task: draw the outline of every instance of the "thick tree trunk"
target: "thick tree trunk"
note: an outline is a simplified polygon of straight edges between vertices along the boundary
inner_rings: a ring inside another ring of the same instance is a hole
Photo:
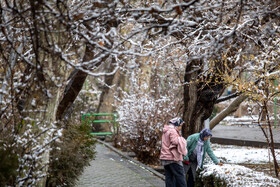
[[[149,92],[151,90],[150,85],[151,87],[152,69],[152,65],[151,63],[152,59],[148,57],[140,57],[142,58],[138,58],[138,62],[140,66],[139,81],[140,90],[145,93]]]
[[[198,76],[201,71],[200,67],[204,67],[201,60],[194,60],[186,66],[185,77],[185,82],[190,84],[185,84],[184,89],[184,101],[183,120],[185,121],[184,125],[182,129],[182,134],[185,138],[194,133],[200,132],[204,127],[204,121],[210,117],[212,113],[215,102],[220,94],[224,89],[223,85],[212,83],[214,84],[209,83],[206,85],[202,82],[197,82]]]
[[[26,125],[32,125],[36,124],[38,127],[34,127],[33,131],[35,134],[35,136],[41,134],[38,138],[39,141],[37,146],[42,148],[37,150],[35,147],[30,148],[42,153],[37,156],[41,156],[39,161],[40,171],[35,170],[32,172],[41,172],[41,175],[46,175],[45,177],[41,178],[35,186],[45,186],[48,168],[50,151],[49,150],[49,143],[52,141],[53,135],[46,131],[40,129],[46,129],[51,128],[55,124],[56,118],[55,111],[57,110],[60,94],[62,93],[60,89],[54,86],[48,85],[48,93],[52,95],[51,97],[47,97],[45,93],[40,91],[36,91],[32,93],[26,103],[28,103],[25,108],[25,111],[39,111],[43,112],[31,112],[26,114],[30,120],[25,121]],[[36,99],[36,110],[33,104]]]
[[[102,92],[100,96],[98,110],[97,108],[97,113],[112,113],[114,112],[114,108],[113,104],[115,103],[114,100],[114,95],[117,89],[120,85],[120,79],[121,75],[120,70],[116,70],[118,71],[114,74],[112,75],[106,75],[105,77],[105,81],[104,81],[106,85],[103,88]],[[94,124],[93,129],[94,131],[99,132],[111,132],[111,126],[112,124],[107,123],[103,123],[101,124]],[[110,63],[110,68],[108,68],[108,71],[111,72],[115,69],[114,63]],[[106,116],[98,117],[95,119],[106,119]],[[111,120],[112,118],[111,116],[107,116],[108,120]]]
[[[56,118],[59,120],[63,119],[64,116],[66,111],[68,110],[73,103],[77,97],[82,88],[88,74],[80,70],[75,70],[77,69],[73,70],[70,76],[70,80],[68,84],[65,89],[63,97],[59,104]]]
[[[38,56],[37,63],[41,65],[40,68],[29,70],[29,66],[26,67],[27,71],[25,76],[32,76],[31,80],[34,80],[24,95],[28,96],[20,100],[19,99],[21,113],[24,125],[21,129],[21,133],[26,134],[26,138],[33,143],[26,144],[24,148],[29,151],[25,154],[29,154],[32,159],[23,159],[21,160],[29,163],[20,163],[20,165],[29,166],[26,168],[20,168],[20,176],[33,178],[32,180],[37,177],[36,186],[45,186],[49,162],[50,150],[50,143],[54,140],[55,136],[56,122],[56,113],[59,102],[59,99],[62,93],[62,87],[56,85],[62,85],[68,72],[64,62],[58,57],[56,58],[42,50],[38,50]],[[41,41],[45,41],[46,37],[60,38],[63,39],[63,37],[59,37],[59,32],[56,36],[40,34],[41,45],[47,44]],[[27,179],[23,185],[30,186]],[[59,77],[59,79],[51,79],[51,77]],[[53,40],[61,43],[65,41]]]
[[[63,96],[60,101],[57,112],[57,118],[58,120],[62,120],[70,107],[71,107],[73,103],[82,89],[85,81],[88,75],[88,74],[81,70],[78,70],[76,69],[72,71],[71,74],[68,79],[70,79],[65,89]],[[85,51],[83,59],[84,63],[85,62],[92,60],[93,57],[94,59],[94,54],[91,46],[90,45],[86,45]],[[103,61],[101,61],[97,63],[96,66],[97,68],[101,63]]]
[[[24,91],[27,96],[23,101],[21,107],[21,114],[23,118],[24,127],[21,129],[23,134],[31,142],[24,145],[26,150],[25,154],[32,159],[20,159],[20,162],[24,161],[29,163],[21,163],[20,167],[24,166],[20,171],[19,175],[23,177],[22,181],[24,181],[23,186],[28,186],[32,185],[37,186],[45,186],[46,182],[50,153],[50,143],[55,140],[56,118],[56,113],[59,101],[62,91],[62,86],[57,85],[63,85],[68,72],[65,62],[61,59],[59,55],[55,55],[54,45],[63,50],[67,45],[69,36],[67,32],[64,32],[65,28],[63,24],[58,20],[44,13],[46,12],[44,5],[40,2],[30,1],[31,10],[33,17],[32,23],[34,28],[32,38],[33,49],[35,53],[34,62],[34,66],[30,68],[27,64],[26,69],[30,76],[31,75],[29,89]],[[57,32],[47,32],[49,31],[45,26],[46,23],[54,23],[52,25]],[[59,4],[61,10],[64,10],[63,4]],[[32,180],[28,180],[29,177]]]

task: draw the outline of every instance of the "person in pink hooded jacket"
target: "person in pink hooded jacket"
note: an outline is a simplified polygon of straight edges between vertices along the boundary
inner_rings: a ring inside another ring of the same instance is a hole
[[[186,185],[186,181],[185,174],[183,166],[183,156],[187,156],[186,141],[183,137],[182,138],[179,131],[181,130],[183,124],[183,120],[180,118],[175,118],[171,120],[170,120],[167,125],[165,125],[163,129],[162,142],[161,150],[160,155],[160,159],[161,163],[164,167],[165,171],[165,179],[166,187],[185,187]]]

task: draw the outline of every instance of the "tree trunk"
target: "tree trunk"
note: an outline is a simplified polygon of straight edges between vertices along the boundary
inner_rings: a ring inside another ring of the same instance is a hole
[[[23,168],[22,169],[19,175],[29,177],[41,176],[41,178],[37,178],[36,186],[45,186],[48,168],[50,151],[50,143],[55,139],[55,131],[51,131],[56,129],[56,113],[59,102],[59,99],[62,93],[62,87],[58,87],[57,85],[61,85],[66,78],[62,76],[67,74],[64,62],[59,60],[58,58],[54,58],[49,54],[47,54],[43,51],[38,51],[38,63],[42,65],[44,61],[49,63],[41,66],[42,69],[33,70],[31,73],[34,77],[33,78],[34,82],[31,86],[30,90],[27,91],[27,96],[24,101],[21,102],[22,111],[21,113],[23,118],[24,128],[21,129],[21,133],[26,134],[26,138],[32,143],[26,145],[25,150],[31,150],[27,153],[33,158],[30,160],[24,160],[31,163],[21,163],[21,165],[28,165],[29,169]],[[49,78],[55,76],[60,77],[60,79],[54,81]],[[24,183],[24,185],[31,185],[28,183]],[[51,66],[55,64],[57,66]]]
[[[77,97],[79,93],[82,89],[84,83],[87,77],[87,73],[86,73],[81,70],[74,70],[71,74],[74,76],[70,76],[70,80],[71,79],[65,89],[63,97],[60,102],[57,113],[57,119],[61,120],[62,119]],[[97,57],[101,54],[106,51],[104,51],[99,53],[100,54],[95,54],[93,51],[95,46],[91,44],[87,43],[85,49],[84,57],[83,58],[83,62],[88,62]],[[99,59],[99,60],[95,65],[94,63],[94,67],[96,67],[100,66],[102,62],[106,62],[104,61],[111,55],[109,54],[108,54]],[[107,23],[107,30],[110,30],[111,27],[117,27],[118,22],[115,20],[110,23]],[[98,5],[104,8],[112,3],[112,0],[109,0],[105,2]],[[91,24],[91,22],[83,22],[83,23],[87,28],[91,30],[91,26],[87,24]],[[106,39],[111,41],[111,40],[110,36]],[[92,65],[89,65],[88,69],[92,68]],[[106,45],[107,48],[111,48],[113,46],[108,46]],[[93,8],[94,10],[94,5]]]
[[[67,111],[73,103],[81,90],[86,79],[87,75],[88,74],[80,70],[75,70],[77,69],[73,70],[70,76],[70,80],[68,84],[65,89],[63,97],[59,104],[56,118],[59,120],[63,119],[64,116]]]
[[[202,60],[193,60],[186,66],[185,77],[184,79],[185,83],[190,83],[184,85],[184,102],[183,119],[185,122],[182,129],[182,134],[185,138],[194,133],[200,132],[204,127],[204,121],[210,117],[212,113],[215,102],[224,89],[224,85],[213,83],[209,83],[206,85],[202,82],[197,82],[198,76],[201,71],[200,67],[203,67],[203,63]]]
[[[116,73],[112,75],[106,75],[105,78],[105,84],[103,88],[102,92],[100,96],[99,105],[97,111],[97,113],[112,113],[114,112],[114,108],[113,104],[115,103],[114,100],[114,95],[117,89],[120,85],[120,79],[121,75],[120,70],[119,68]],[[99,124],[94,124],[93,129],[94,131],[99,132],[111,132],[111,125],[113,124],[105,123],[101,123]],[[115,69],[114,63],[110,63],[110,68],[108,68],[108,71],[111,72]],[[105,116],[101,116],[96,118],[97,119],[101,120],[106,118]],[[112,118],[111,116],[107,116],[108,120],[111,120]]]
[[[67,79],[71,79],[70,80],[65,89],[63,97],[60,102],[59,105],[57,113],[57,119],[59,120],[63,119],[64,116],[75,100],[82,89],[88,74],[81,70],[78,70],[76,69],[72,71],[70,77]],[[93,59],[94,57],[94,53],[92,48],[91,45],[87,44],[85,48],[85,54],[84,52],[83,62],[87,62]],[[96,68],[97,67],[101,64],[102,60],[96,64]]]
[[[32,143],[25,144],[27,158],[29,154],[31,159],[20,159],[20,162],[24,161],[29,163],[22,163],[19,165],[24,166],[19,175],[23,177],[24,182],[23,186],[35,185],[36,186],[45,186],[49,162],[50,150],[50,143],[55,140],[56,118],[56,113],[63,86],[58,86],[63,84],[68,73],[68,69],[64,61],[60,57],[59,55],[54,55],[55,51],[52,47],[56,46],[63,50],[67,45],[69,35],[64,31],[65,29],[64,25],[60,23],[60,21],[50,16],[45,14],[45,8],[42,2],[30,1],[31,10],[33,17],[32,23],[34,28],[32,37],[33,43],[33,49],[35,53],[34,61],[34,65],[31,70],[25,71],[30,73],[32,81],[29,86],[30,89],[26,90],[27,96],[23,101],[22,110],[22,114],[24,126],[23,132],[23,137],[27,138]],[[57,32],[48,32],[49,30],[45,28],[45,23],[54,23],[52,25]],[[64,9],[63,4],[59,4],[62,11]],[[35,177],[37,182],[33,184]],[[31,68],[26,65],[26,69]],[[31,181],[27,179],[31,177]]]
[[[139,57],[138,60],[137,59],[140,68],[140,72],[138,76],[139,76],[139,84],[138,82],[141,91],[145,93],[149,92],[151,90],[150,86],[153,84],[151,84],[152,72],[152,59],[148,57]]]
[[[242,102],[248,98],[249,97],[243,94],[239,96],[229,105],[229,106],[222,111],[210,121],[210,129],[212,129],[217,125],[218,125],[220,121],[221,121],[227,116],[232,113],[236,111]]]
[[[37,112],[28,113],[28,117],[33,120],[29,121],[26,121],[26,124],[35,124],[38,118],[40,120],[40,124],[38,124],[38,127],[45,128],[52,128],[56,119],[55,111],[56,111],[58,106],[59,98],[62,92],[62,90],[52,86],[53,87],[50,86],[48,90],[52,95],[52,97],[50,98],[46,97],[45,93],[38,91],[40,92],[33,92],[33,94],[29,96],[30,98],[35,99],[33,98],[39,99],[43,101],[42,103],[38,102],[37,105],[36,110],[41,110],[46,112],[41,112],[35,113]],[[44,133],[42,134],[41,134],[39,139],[40,141],[39,143],[42,148],[44,151],[41,156],[42,156],[41,161],[39,161],[39,164],[43,169],[40,170],[41,174],[46,176],[42,178],[38,181],[37,185],[40,186],[45,186],[47,173],[48,169],[49,159],[50,154],[49,147],[50,142],[52,141],[53,135],[48,132],[42,133],[44,132],[40,130],[36,126],[34,129],[35,132],[39,130],[39,132],[35,134],[37,134]],[[34,110],[34,106],[27,105],[25,109],[32,111],[33,108]],[[32,103],[31,99],[26,103]],[[43,151],[38,149],[38,152]]]

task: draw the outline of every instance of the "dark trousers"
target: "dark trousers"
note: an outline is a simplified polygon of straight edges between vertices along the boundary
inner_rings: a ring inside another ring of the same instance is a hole
[[[166,187],[186,187],[186,181],[185,174],[183,166],[179,166],[181,165],[174,163],[172,163],[164,166],[165,172],[165,179]]]
[[[191,168],[189,169],[187,175],[188,173],[187,187],[194,187],[195,183],[193,173]]]
[[[196,174],[197,162],[189,162],[189,164],[188,165],[184,164],[183,164],[185,172],[185,173],[188,177],[187,182],[187,187],[194,187],[195,185]]]

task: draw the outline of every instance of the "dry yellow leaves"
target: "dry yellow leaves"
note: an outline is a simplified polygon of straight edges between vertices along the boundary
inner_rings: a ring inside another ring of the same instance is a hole
[[[100,41],[99,40],[98,44],[103,47],[104,47],[104,42]]]

